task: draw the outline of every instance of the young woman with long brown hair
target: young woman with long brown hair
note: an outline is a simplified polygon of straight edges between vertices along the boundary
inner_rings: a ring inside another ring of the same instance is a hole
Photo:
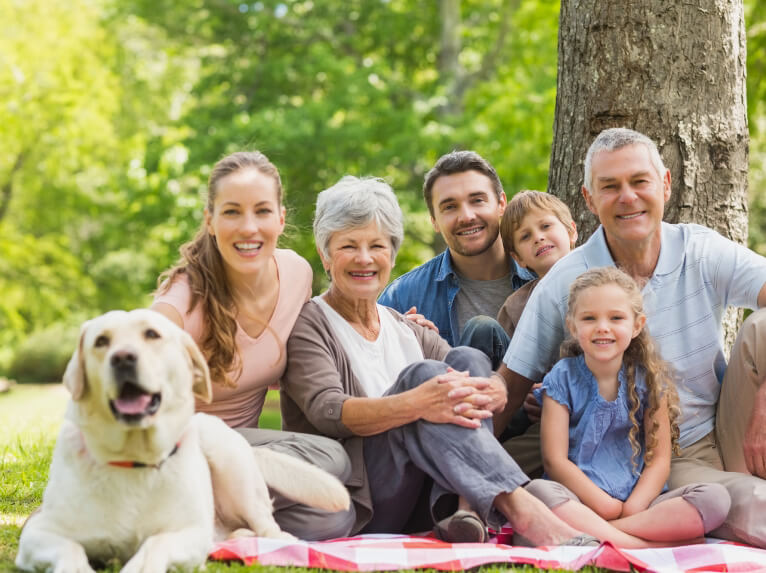
[[[308,263],[293,251],[276,247],[285,226],[285,209],[282,203],[282,187],[278,169],[259,151],[233,153],[220,160],[211,171],[203,223],[194,239],[181,247],[181,260],[162,275],[152,308],[166,316],[190,333],[206,356],[213,382],[213,401],[209,404],[198,402],[197,410],[218,416],[241,433],[254,445],[264,445],[300,457],[325,469],[343,480],[351,472],[348,458],[337,442],[313,436],[257,428],[268,387],[279,382],[286,365],[285,343],[301,308],[311,295],[312,272]],[[293,504],[275,495],[275,517],[282,528],[303,539],[323,539],[346,535],[355,518],[345,512],[333,514]]]

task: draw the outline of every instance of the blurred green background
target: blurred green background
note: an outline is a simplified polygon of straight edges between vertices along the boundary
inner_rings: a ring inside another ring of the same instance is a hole
[[[213,163],[228,152],[249,147],[263,150],[281,170],[291,228],[281,244],[296,249],[320,271],[310,231],[315,194],[345,174],[382,176],[394,186],[407,216],[407,237],[394,274],[408,270],[441,249],[431,230],[420,189],[424,173],[440,155],[454,148],[473,148],[494,163],[509,195],[526,188],[545,190],[554,116],[559,3],[543,0],[462,0],[457,20],[445,20],[437,1],[393,0],[239,1],[223,0],[1,0],[0,5],[0,375],[36,381],[56,380],[72,349],[80,321],[106,310],[148,305],[158,274],[176,259],[179,245],[190,238],[200,223],[206,178]],[[766,255],[766,2],[747,0],[749,118],[751,134],[751,246]],[[321,289],[324,273],[316,272],[315,289]]]

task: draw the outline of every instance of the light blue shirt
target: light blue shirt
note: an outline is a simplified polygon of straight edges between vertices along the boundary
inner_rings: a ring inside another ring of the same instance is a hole
[[[758,293],[766,281],[766,259],[709,229],[699,225],[662,223],[660,256],[653,275],[642,290],[648,327],[664,359],[673,365],[680,378],[677,386],[682,410],[680,446],[690,446],[713,430],[716,406],[726,366],[721,323],[723,312],[728,305],[756,308]],[[616,266],[606,243],[603,228],[599,227],[587,242],[557,262],[539,283],[528,301],[504,359],[507,368],[530,379],[540,381],[557,359],[559,347],[565,336],[565,320],[569,286],[575,278],[590,268]]]
[[[544,378],[541,388],[535,391],[535,395],[541,402],[543,392],[570,411],[568,458],[599,487],[611,496],[622,501],[626,500],[635,486],[644,467],[644,446],[643,419],[647,401],[647,393],[642,369],[637,371],[635,383],[640,405],[635,415],[639,425],[638,441],[640,450],[634,470],[629,435],[632,425],[629,416],[628,388],[623,368],[618,375],[619,385],[617,398],[613,401],[606,401],[599,393],[597,381],[585,363],[584,356],[561,359]]]

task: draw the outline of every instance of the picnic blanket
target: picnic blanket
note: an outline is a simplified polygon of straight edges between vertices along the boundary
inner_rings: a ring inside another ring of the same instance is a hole
[[[319,542],[290,541],[251,537],[220,542],[209,557],[216,560],[238,560],[248,564],[306,567],[347,571],[368,571],[429,568],[445,571],[458,571],[492,563],[529,564],[542,569],[562,569],[577,570],[587,565],[591,565],[617,571],[626,571],[669,572],[733,571],[742,572],[766,572],[766,550],[725,542],[715,542],[671,548],[630,550],[617,548],[607,542],[598,547],[546,547],[530,548],[489,543],[450,544],[432,538],[376,534]]]

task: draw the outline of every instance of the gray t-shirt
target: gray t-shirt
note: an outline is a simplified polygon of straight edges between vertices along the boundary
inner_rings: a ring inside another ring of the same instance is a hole
[[[474,280],[458,275],[459,289],[455,300],[459,329],[461,333],[466,322],[471,318],[478,315],[485,315],[493,318],[497,316],[499,310],[507,298],[513,291],[510,274],[497,279],[487,280]]]

